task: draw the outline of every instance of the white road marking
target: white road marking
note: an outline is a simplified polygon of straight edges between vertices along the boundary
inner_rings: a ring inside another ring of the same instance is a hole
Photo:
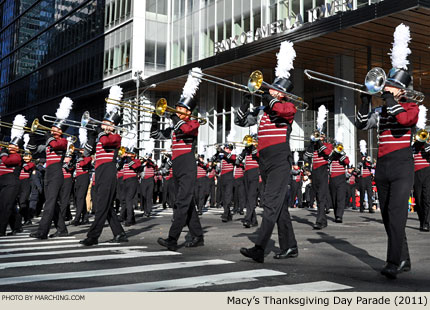
[[[302,283],[298,284],[284,285],[268,287],[264,287],[252,289],[248,289],[240,290],[238,291],[245,291],[250,292],[248,291],[269,292],[326,292],[330,291],[351,289],[352,287],[332,282],[326,281],[316,281],[318,282]]]

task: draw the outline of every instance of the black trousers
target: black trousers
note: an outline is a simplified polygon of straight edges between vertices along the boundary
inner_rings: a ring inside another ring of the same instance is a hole
[[[95,218],[87,234],[87,237],[95,239],[99,238],[102,232],[104,225],[107,219],[114,236],[116,236],[124,232],[113,207],[113,200],[114,200],[117,182],[117,170],[115,162],[109,162],[103,164],[96,168],[95,172],[96,180],[95,190],[96,194],[96,207]]]
[[[128,224],[135,224],[134,209],[135,197],[138,190],[138,181],[137,176],[135,177],[128,178],[124,180],[123,179],[124,189],[123,194],[124,194],[126,209],[126,213],[124,218]]]
[[[0,176],[0,229],[0,235],[5,235],[8,223],[10,222],[12,230],[16,229],[15,224],[15,218],[12,214],[17,211],[15,205],[16,200],[19,190],[19,180],[17,176],[13,173],[9,173],[4,175]]]
[[[74,222],[78,223],[82,220],[83,222],[87,213],[87,211],[86,198],[90,180],[89,172],[81,175],[76,178],[75,183],[74,189],[75,193],[75,197],[76,213],[75,217]]]
[[[233,197],[233,188],[234,182],[233,171],[226,173],[221,176],[221,182],[222,200],[224,212],[223,213],[222,218],[227,219],[231,219],[231,216],[232,217],[230,208],[232,203]]]
[[[256,168],[245,171],[244,176],[244,183],[245,195],[246,201],[245,199],[246,213],[244,220],[248,222],[253,225],[257,225],[258,223],[256,214],[255,210],[256,206],[258,192],[259,180],[259,168]]]
[[[302,181],[298,182],[294,181],[296,180],[291,180],[290,187],[290,196],[289,207],[294,207],[295,201],[296,196],[298,200],[298,207],[301,207],[302,205]]]
[[[246,201],[244,185],[244,177],[242,177],[234,179],[234,211],[237,212],[242,212],[245,207],[245,201]]]
[[[216,193],[216,203],[217,209],[221,205],[223,201],[222,192],[222,179],[220,175],[218,178],[217,176]]]
[[[216,203],[215,188],[216,190],[215,183],[215,178],[209,178],[208,176],[207,181],[207,194],[210,198],[209,202],[210,206],[211,207],[215,207]]]
[[[58,206],[55,210],[54,215],[54,220],[55,226],[59,232],[67,232],[67,228],[65,224],[65,219],[68,207],[69,207],[70,201],[70,197],[72,190],[73,184],[73,180],[70,176],[70,178],[64,178],[64,180],[60,193],[59,197]]]
[[[44,206],[41,220],[40,220],[37,232],[43,236],[47,236],[49,232],[52,221],[57,208],[59,208],[58,201],[60,197],[60,193],[64,182],[64,180],[61,163],[56,163],[48,166],[45,171],[44,190],[46,201]],[[64,218],[63,221],[60,225],[64,224]]]
[[[117,184],[115,198],[115,206],[117,213],[120,209],[122,214],[123,213],[125,209],[124,187],[124,185],[123,176],[119,178],[117,178]]]
[[[143,207],[145,214],[150,214],[152,210],[153,202],[153,198],[154,180],[153,178],[149,178],[147,179],[141,179],[140,187],[141,197],[141,208]]]
[[[203,209],[204,205],[204,201],[206,189],[206,177],[196,178],[196,184],[194,192],[195,201],[197,206],[198,211],[201,212]]]
[[[91,188],[91,199],[92,205],[91,212],[94,214],[96,212],[97,206],[96,207],[97,199],[97,195],[96,186],[94,183]]]
[[[360,177],[359,180],[360,201],[360,212],[364,212],[364,204],[365,192],[367,192],[368,202],[369,211],[372,210],[373,202],[372,197],[373,193],[372,186],[372,181],[371,176],[369,176],[364,178]]]
[[[19,188],[18,201],[20,209],[20,214],[24,217],[24,221],[27,221],[31,219],[31,213],[29,209],[29,201],[31,190],[30,178],[25,179],[19,180]]]
[[[328,202],[329,189],[328,182],[328,174],[327,165],[324,165],[312,171],[312,183],[313,189],[316,195],[317,205],[318,209],[316,223],[323,225],[327,225],[327,219],[325,211],[329,209]]]
[[[413,186],[414,176],[414,164],[409,147],[386,155],[378,159],[375,174],[375,180],[379,195],[380,207],[385,229],[388,237],[387,256],[387,262],[399,265],[401,261],[406,260],[409,256],[407,241],[405,230],[408,214],[408,203],[410,192]]]
[[[190,233],[193,237],[199,237],[203,236],[203,231],[195,206],[193,191],[196,181],[197,168],[195,164],[195,159],[194,154],[190,152],[179,156],[173,160],[173,178],[175,183],[176,195],[174,206],[175,211],[173,220],[169,232],[169,238],[176,240],[178,240],[184,226],[187,225]]]
[[[424,225],[429,225],[430,215],[430,167],[426,167],[428,168],[421,169],[415,172],[414,183],[414,194],[416,206],[416,211],[418,215],[420,223],[420,228]]]
[[[175,199],[175,193],[174,182],[173,178],[171,178],[167,180],[166,179],[164,180],[163,189],[163,207],[167,205],[165,204],[168,204],[170,208],[173,208]]]
[[[292,247],[296,247],[297,243],[294,232],[288,208],[289,195],[287,186],[291,177],[291,165],[287,158],[292,155],[288,147],[283,144],[266,147],[266,148],[260,151],[259,169],[264,184],[263,217],[260,229],[255,244],[265,249],[271,237],[275,223],[278,225],[278,232],[279,244],[282,251]],[[280,160],[279,154],[287,154],[287,156],[283,155],[284,160]]]
[[[351,184],[347,183],[346,186],[346,202],[345,202],[347,207],[351,208],[355,207],[355,196],[356,184]]]
[[[347,187],[345,174],[330,178],[329,187],[331,196],[331,200],[332,202],[335,215],[336,218],[343,218],[344,211],[345,207],[346,195],[346,187]]]

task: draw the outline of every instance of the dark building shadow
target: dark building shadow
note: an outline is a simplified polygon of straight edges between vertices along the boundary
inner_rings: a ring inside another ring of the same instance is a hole
[[[329,235],[323,232],[318,232],[319,239],[308,239],[309,242],[313,244],[326,243],[332,246],[336,249],[340,251],[355,257],[370,267],[374,270],[379,272],[381,268],[385,262],[380,259],[370,255],[367,251],[352,244],[346,240]]]

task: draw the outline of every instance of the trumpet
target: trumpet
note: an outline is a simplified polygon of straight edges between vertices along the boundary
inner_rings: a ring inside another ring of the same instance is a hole
[[[428,131],[424,129],[419,129],[414,138],[415,141],[422,142],[426,142],[429,138],[429,133]]]
[[[163,116],[167,112],[170,114],[178,114],[190,116],[190,119],[196,119],[201,125],[205,125],[208,121],[204,118],[198,117],[191,114],[191,115],[188,114],[175,109],[170,107],[167,104],[167,100],[164,98],[162,98],[157,101],[155,109],[155,113],[159,116]]]
[[[75,152],[75,151],[79,151],[79,152],[83,150],[83,148],[77,148],[72,144],[70,144],[68,149],[68,153],[69,155]]]
[[[248,81],[247,86],[224,79],[211,75],[204,73],[202,73],[191,70],[192,75],[208,82],[214,83],[222,86],[246,93],[251,94],[255,96],[262,97],[263,90],[260,88],[272,89],[283,94],[287,99],[289,101],[294,104],[299,111],[306,111],[309,105],[300,97],[285,91],[267,83],[263,81],[263,75],[261,71],[257,70],[253,71],[249,77]]]
[[[353,90],[365,94],[372,95],[381,95],[385,87],[386,82],[387,78],[385,71],[379,67],[375,67],[370,70],[367,74],[365,78],[364,84],[365,85],[350,81],[340,78],[332,76],[315,71],[307,69],[304,70],[305,75],[310,79],[312,79],[333,85]],[[424,100],[424,94],[418,91],[407,89],[403,89],[403,96],[410,100],[415,102],[420,103]],[[368,90],[363,90],[364,87]]]
[[[39,120],[37,117],[33,122],[31,126],[31,132],[35,133],[39,131],[51,132],[51,128],[40,124]],[[72,138],[71,143],[73,144],[77,141],[77,137],[73,135],[66,133],[62,133],[62,134]]]
[[[335,145],[333,150],[338,153],[342,153],[344,149],[344,147],[342,143],[341,142],[337,142]]]
[[[14,125],[12,123],[8,123],[3,121],[0,121],[0,126],[2,127],[11,128],[15,128],[24,130],[25,132],[38,134],[39,135],[43,135],[47,132],[42,130],[37,130],[37,128],[36,127],[33,131],[33,127],[34,121],[31,127],[29,127]]]
[[[316,129],[312,135],[311,134],[310,140],[314,142],[318,140],[320,140],[320,139],[322,135],[323,134],[319,131],[317,130]]]
[[[243,139],[242,144],[246,147],[248,147],[254,145],[256,148],[258,145],[258,141],[257,141],[250,135],[245,135]]]

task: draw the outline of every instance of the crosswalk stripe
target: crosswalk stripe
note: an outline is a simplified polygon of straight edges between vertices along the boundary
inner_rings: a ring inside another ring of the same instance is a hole
[[[22,284],[23,283],[39,282],[65,279],[88,278],[104,276],[119,275],[139,273],[145,272],[186,268],[215,265],[227,264],[231,264],[235,262],[217,259],[216,259],[214,260],[209,260],[186,262],[159,264],[110,269],[92,270],[76,272],[58,273],[39,275],[34,275],[5,278],[0,278],[0,285]]]
[[[225,273],[176,279],[152,282],[141,283],[121,285],[88,288],[76,290],[68,290],[75,292],[130,292],[153,291],[167,291],[216,285],[219,285],[257,281],[256,277],[264,277],[285,275],[285,273],[277,271],[265,269],[259,269],[255,270],[246,271]]]
[[[16,248],[0,249],[0,253],[10,253],[24,251],[42,250],[53,249],[71,248],[80,247],[85,247],[81,244],[78,243],[74,244],[62,245],[48,246],[50,245],[44,246],[24,247],[20,248]],[[99,243],[97,247],[100,246],[119,246],[122,244],[118,243]],[[0,257],[1,259],[1,254]]]
[[[99,247],[86,247],[82,246],[81,249],[71,250],[56,251],[38,252],[25,253],[13,254],[8,254],[0,255],[0,259],[9,258],[25,257],[38,256],[60,255],[78,253],[96,252],[113,251],[139,250],[147,248],[147,246],[137,246],[123,247],[119,248],[117,247],[107,247],[103,248]]]
[[[36,238],[29,237],[25,239],[20,237],[19,239],[14,239],[0,240],[0,245],[4,243],[15,242],[25,242],[29,240],[40,240]],[[76,237],[72,236],[67,236],[69,237],[57,237],[61,240],[68,240],[72,239],[76,240]]]
[[[351,289],[352,287],[332,282],[326,281],[316,281],[318,282],[302,283],[298,284],[284,285],[268,287],[263,287],[252,289],[237,290],[239,291],[250,292],[248,291],[269,292],[325,292],[330,291]]]
[[[57,264],[70,263],[92,262],[96,261],[111,260],[134,258],[155,256],[159,256],[180,255],[181,253],[169,251],[143,252],[131,251],[131,252],[123,254],[102,255],[81,257],[76,257],[62,258],[43,260],[38,260],[18,262],[13,262],[0,264],[0,269],[4,269],[21,267],[49,265]]]
[[[0,244],[0,247],[19,246],[28,245],[34,245],[47,244],[45,245],[52,244],[71,243],[78,243],[79,241],[78,239],[70,240],[60,240],[56,239],[55,241],[47,240],[43,240],[28,242],[24,242],[16,244]]]
[[[28,232],[27,234],[23,235],[19,235],[7,236],[2,236],[0,237],[0,241],[2,241],[8,239],[13,239],[28,238],[29,236]]]

